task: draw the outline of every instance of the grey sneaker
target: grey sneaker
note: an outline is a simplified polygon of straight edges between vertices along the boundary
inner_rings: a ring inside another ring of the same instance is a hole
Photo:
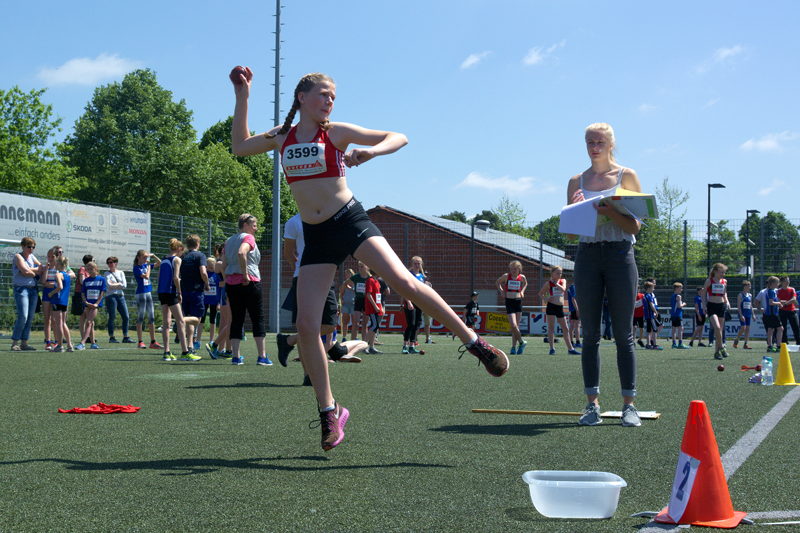
[[[584,411],[579,420],[579,425],[593,426],[601,424],[603,420],[600,415],[600,410],[598,405],[593,403],[588,403]]]
[[[622,426],[630,427],[631,426],[641,426],[641,420],[638,413],[637,409],[631,404],[627,404],[623,406],[622,412],[621,421]]]

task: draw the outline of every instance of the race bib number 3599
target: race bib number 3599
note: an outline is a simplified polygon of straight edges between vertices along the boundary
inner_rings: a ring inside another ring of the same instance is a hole
[[[294,144],[283,152],[283,164],[287,175],[291,177],[306,176],[324,173],[327,170],[325,158],[325,148],[324,144],[310,143]]]

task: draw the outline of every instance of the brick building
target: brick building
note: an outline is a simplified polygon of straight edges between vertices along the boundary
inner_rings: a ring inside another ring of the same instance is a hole
[[[415,214],[384,206],[377,206],[367,211],[370,217],[381,230],[394,250],[405,264],[410,264],[410,258],[416,255],[423,257],[425,269],[433,286],[450,305],[463,306],[469,298],[474,260],[474,288],[480,293],[479,302],[484,307],[503,304],[495,286],[496,279],[507,272],[508,263],[515,259],[520,261],[529,284],[525,304],[538,305],[532,297],[550,275],[550,269],[557,265],[563,267],[566,276],[570,276],[575,264],[566,257],[564,251],[551,247],[521,236],[492,229],[474,228],[474,259],[471,251],[473,247],[471,225],[438,217]],[[389,304],[399,304],[399,299],[395,296],[389,298]],[[353,267],[352,261],[348,261],[344,268]]]

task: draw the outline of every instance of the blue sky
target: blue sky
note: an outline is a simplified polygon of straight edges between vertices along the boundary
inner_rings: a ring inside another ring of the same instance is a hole
[[[686,218],[706,219],[707,183],[720,182],[728,187],[712,191],[712,218],[743,219],[747,209],[778,210],[796,219],[795,170],[800,159],[800,41],[797,37],[800,3],[789,0],[769,2],[719,1],[634,2],[520,1],[285,1],[283,12],[283,109],[288,108],[296,80],[305,72],[324,71],[337,81],[337,103],[331,119],[405,133],[411,142],[402,151],[349,171],[349,185],[366,206],[382,205],[435,216],[457,210],[471,214],[497,206],[504,193],[524,207],[529,225],[558,213],[565,201],[567,179],[588,166],[582,131],[591,122],[610,122],[616,130],[619,163],[637,170],[645,191],[654,189],[664,178],[690,194]],[[250,121],[251,129],[262,131],[273,125],[273,2],[153,2],[43,2],[6,4],[0,24],[0,88],[48,88],[44,98],[64,120],[64,135],[70,132],[96,86],[118,80],[133,68],[148,67],[157,72],[159,82],[192,110],[198,134],[233,111],[233,94],[226,74],[236,64],[249,65],[255,72]]]

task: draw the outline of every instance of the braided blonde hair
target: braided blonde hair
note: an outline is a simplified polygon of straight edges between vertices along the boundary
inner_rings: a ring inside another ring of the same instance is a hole
[[[294,91],[294,99],[291,107],[281,128],[277,133],[273,134],[264,133],[265,138],[273,138],[279,135],[286,134],[290,129],[295,116],[300,107],[300,103],[297,95],[302,92],[307,93],[311,91],[318,83],[324,82],[335,83],[332,78],[322,73],[310,73],[302,77],[298,83]],[[328,130],[330,127],[328,118],[319,125],[324,130]]]

